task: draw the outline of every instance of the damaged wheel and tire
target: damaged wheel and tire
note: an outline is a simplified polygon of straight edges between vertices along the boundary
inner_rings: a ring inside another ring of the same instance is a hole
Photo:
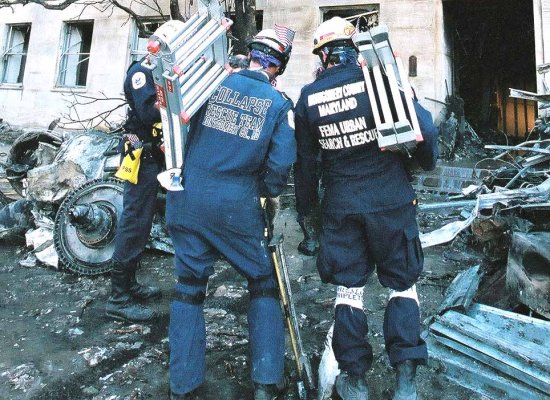
[[[77,273],[87,275],[96,275],[111,271],[111,258],[114,251],[114,238],[118,219],[122,211],[124,185],[122,181],[113,178],[91,180],[66,196],[57,213],[54,225],[54,243],[61,262],[70,270]]]

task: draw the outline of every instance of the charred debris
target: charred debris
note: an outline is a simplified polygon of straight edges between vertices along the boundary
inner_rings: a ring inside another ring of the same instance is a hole
[[[427,318],[425,337],[429,344],[431,363],[452,381],[491,398],[501,398],[503,392],[513,399],[542,398],[550,395],[550,355],[545,339],[550,333],[550,117],[541,117],[524,139],[514,140],[494,131],[476,131],[464,117],[464,102],[457,96],[447,96],[440,124],[440,159],[434,172],[413,171],[414,185],[419,195],[419,220],[423,248],[445,244],[444,258],[475,265],[459,274],[447,289],[445,299],[436,313]],[[105,212],[117,213],[121,208],[122,185],[111,177],[119,164],[118,135],[94,131],[72,132],[29,130],[14,130],[4,122],[0,127],[2,137],[7,139],[0,149],[0,240],[19,240],[25,247],[19,265],[27,267],[45,266],[67,270],[80,275],[99,275],[109,271],[108,262],[113,250],[110,241],[116,226],[98,223]],[[159,210],[149,246],[171,254],[172,248],[164,228],[162,211],[164,199],[159,195]],[[532,93],[512,91],[512,95],[528,96],[546,106],[548,100]],[[425,274],[420,278],[424,282],[438,284],[441,277]],[[89,349],[90,364],[99,356]]]
[[[550,356],[547,339],[550,331],[550,117],[537,118],[534,128],[523,139],[512,141],[503,133],[495,131],[479,135],[465,119],[460,98],[447,97],[447,116],[440,126],[441,152],[444,159],[435,172],[416,175],[415,184],[421,196],[419,207],[421,230],[423,248],[451,242],[444,254],[445,258],[481,263],[459,274],[445,291],[445,298],[436,314],[426,320],[426,337],[432,364],[453,382],[491,399],[544,399],[550,397]],[[509,96],[539,102],[542,111],[550,105],[548,96],[511,88]],[[495,138],[494,132],[507,139],[504,144],[497,140],[490,144],[485,142]]]

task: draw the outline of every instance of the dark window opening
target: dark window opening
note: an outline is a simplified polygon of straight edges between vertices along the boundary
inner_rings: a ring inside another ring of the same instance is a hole
[[[536,92],[536,77],[533,8],[533,4],[531,0],[481,2],[473,0],[444,1],[445,32],[451,55],[453,74],[449,95],[459,95],[464,101],[464,114],[469,123],[479,132],[494,131],[505,132],[509,137],[522,138],[533,128],[536,114],[536,102],[510,98],[508,89],[513,88]]]
[[[141,19],[141,21],[145,28],[146,32],[140,32],[136,24],[134,28],[133,35],[131,40],[130,55],[130,63],[134,61],[138,61],[143,57],[148,54],[147,48],[147,44],[152,33],[154,33],[165,21],[161,19],[155,19],[151,20]]]
[[[85,87],[86,85],[93,31],[93,22],[82,22],[72,23],[65,23],[62,50],[57,85],[64,87]]]
[[[380,8],[378,4],[370,4],[372,5],[367,5],[339,7],[338,6],[334,7],[321,8],[323,22],[337,16],[349,20],[353,25],[357,26],[359,25],[360,30],[365,30],[370,27],[377,26],[379,21],[379,10]]]

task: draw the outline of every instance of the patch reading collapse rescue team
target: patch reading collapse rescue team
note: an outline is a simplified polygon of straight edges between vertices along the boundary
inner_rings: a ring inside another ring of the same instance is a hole
[[[327,150],[336,150],[358,146],[371,142],[377,139],[378,133],[377,129],[367,129],[367,124],[365,116],[360,116],[350,119],[318,126],[320,138],[318,139],[322,149]],[[356,96],[365,92],[365,81],[360,81],[314,93],[308,96],[308,107],[317,107],[320,117],[325,117],[344,112],[348,112],[354,110],[358,107],[358,101]]]
[[[229,134],[236,135],[249,140],[258,140],[260,136],[265,120],[267,112],[272,103],[271,99],[260,98],[251,96],[243,96],[238,92],[224,86],[220,86],[210,98],[203,123],[204,126],[216,129]],[[244,112],[239,112],[225,106],[231,106]]]

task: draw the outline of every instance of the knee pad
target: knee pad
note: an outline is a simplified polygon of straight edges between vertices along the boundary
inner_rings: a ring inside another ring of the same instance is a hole
[[[391,290],[389,296],[389,300],[399,297],[404,298],[408,298],[414,300],[419,306],[419,300],[418,295],[416,289],[416,285],[413,285],[412,287],[406,290],[402,291]]]
[[[177,283],[173,295],[173,300],[189,304],[196,305],[203,305],[206,295],[208,279],[204,280],[190,278],[178,277]]]
[[[339,305],[347,305],[351,307],[363,310],[363,299],[364,287],[348,288],[344,286],[337,286],[337,294],[335,302],[335,307]]]
[[[256,298],[265,297],[269,297],[279,299],[279,290],[277,282],[274,277],[270,277],[265,279],[259,280],[249,280],[248,285],[248,289],[250,296],[251,300]]]

